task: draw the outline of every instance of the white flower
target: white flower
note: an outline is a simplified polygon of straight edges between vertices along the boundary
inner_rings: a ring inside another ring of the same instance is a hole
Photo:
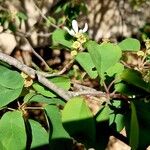
[[[83,29],[79,29],[78,24],[76,20],[73,20],[72,23],[72,29],[70,30],[66,27],[64,27],[65,31],[66,29],[67,31],[70,35],[78,38],[79,36],[80,35],[84,33],[88,30],[88,25],[86,22]]]

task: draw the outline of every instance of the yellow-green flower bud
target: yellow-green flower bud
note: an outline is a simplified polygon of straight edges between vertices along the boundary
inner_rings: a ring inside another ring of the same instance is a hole
[[[82,33],[78,38],[77,40],[81,43],[85,43],[86,42],[86,38]]]
[[[142,51],[138,51],[137,54],[139,56],[144,56],[146,54]]]
[[[149,49],[146,51],[149,56],[150,54],[150,49]]]
[[[75,34],[75,37],[78,39],[81,35],[82,37],[82,33],[79,33],[79,32]]]
[[[79,41],[75,41],[72,45],[72,48],[77,49],[79,49],[81,47],[81,43]]]
[[[73,57],[77,55],[77,51],[76,50],[72,50],[74,51],[71,51],[71,57]]]

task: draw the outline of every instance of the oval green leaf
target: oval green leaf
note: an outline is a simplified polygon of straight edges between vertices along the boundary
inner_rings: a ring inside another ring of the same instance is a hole
[[[63,150],[69,150],[70,146],[71,148],[72,143],[72,139],[71,139],[69,134],[67,133],[62,124],[60,111],[59,110],[57,106],[55,105],[47,105],[45,108],[45,112],[48,119],[48,124],[50,128],[49,137],[49,145],[51,149],[56,150],[60,149]]]
[[[14,111],[12,112],[8,112],[3,115],[0,121],[0,139],[1,143],[5,149],[6,150],[21,150],[26,149],[26,131],[24,121],[22,116],[22,112],[18,111]]]
[[[83,138],[81,142],[85,143],[88,146],[92,145],[95,141],[96,140],[95,137],[96,132],[95,129],[95,123],[92,112],[91,112],[84,99],[80,97],[75,97],[71,99],[70,99],[65,106],[62,112],[62,118],[63,124],[65,128],[71,136],[76,136],[78,140],[82,134]]]
[[[77,60],[77,61],[83,68],[88,74],[90,77],[90,78],[95,79],[96,78],[98,74],[96,70],[94,70],[95,68],[95,66],[91,58],[89,53],[85,52],[81,52],[79,53],[78,53],[75,59]]]
[[[104,79],[105,73],[107,70],[118,62],[119,62],[120,59],[122,54],[120,47],[111,43],[103,43],[100,45],[98,44],[94,41],[88,41],[86,44],[86,46],[94,64],[97,70],[99,75],[102,80]]]
[[[18,72],[14,71],[11,70],[7,68],[2,65],[0,65],[0,107],[2,107],[8,104],[13,101],[17,98],[18,98],[21,93],[24,83],[24,81],[20,74]]]
[[[66,47],[71,48],[71,47],[73,43],[74,42],[70,41],[69,37],[67,40],[67,32],[61,29],[58,29],[54,31],[52,35],[53,44],[55,45],[60,44]]]
[[[118,45],[121,49],[123,51],[139,51],[140,49],[140,44],[139,40],[132,38],[128,38],[124,40],[119,43]]]
[[[39,122],[29,119],[29,122],[31,127],[32,135],[32,139],[31,148],[38,148],[43,146],[48,145],[49,141],[49,137],[48,133],[42,126]]]

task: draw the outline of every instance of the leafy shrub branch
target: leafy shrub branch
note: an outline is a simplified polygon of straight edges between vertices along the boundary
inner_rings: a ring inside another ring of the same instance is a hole
[[[42,14],[41,10],[35,5],[49,28],[53,26],[54,30],[50,34],[52,42],[51,45],[52,52],[54,49],[63,50],[68,53],[70,58],[67,64],[59,70],[53,70],[43,58],[33,49],[28,39],[28,35],[18,30],[13,31],[15,35],[23,38],[30,46],[34,55],[47,67],[45,72],[26,65],[15,58],[4,53],[0,50],[0,149],[6,150],[41,149],[64,150],[73,150],[77,148],[89,149],[102,150],[106,148],[110,137],[112,135],[119,139],[128,145],[134,150],[138,150],[146,149],[150,143],[149,135],[150,131],[149,125],[150,121],[149,113],[150,113],[149,97],[150,91],[150,39],[145,40],[145,46],[141,47],[140,41],[133,38],[127,38],[117,43],[113,43],[106,39],[100,43],[90,39],[87,33],[89,24],[85,23],[82,28],[75,19],[79,14],[78,6],[83,9],[85,6],[83,1],[79,6],[76,1],[72,1],[75,3],[68,2],[57,6],[56,14],[58,15],[63,8],[64,14],[66,20],[54,20],[54,18],[49,18]],[[19,13],[20,19],[28,20],[24,14]],[[5,21],[13,21],[6,18],[9,16],[6,15],[2,24],[3,27]],[[120,134],[123,129],[127,135]],[[69,14],[70,10],[74,10],[74,14]],[[90,86],[84,84],[90,81]],[[51,69],[52,73],[47,71]]]

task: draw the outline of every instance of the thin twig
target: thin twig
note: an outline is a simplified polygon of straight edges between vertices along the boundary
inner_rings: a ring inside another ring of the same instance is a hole
[[[70,69],[70,68],[72,65],[74,61],[74,59],[72,59],[72,61],[71,59],[69,63],[66,64],[68,65],[65,65],[63,69],[56,73],[52,73],[52,74],[44,72],[38,72],[41,74],[46,77],[50,77],[59,76],[63,74],[69,69]]]
[[[103,85],[105,90],[107,94],[109,94],[109,90],[105,82],[103,82]]]
[[[27,38],[28,37],[26,37],[19,31],[17,31],[16,34],[25,40],[30,47],[33,54],[41,61],[42,61],[48,71],[50,68],[49,66],[45,61],[34,49]]]
[[[51,68],[49,66],[45,61],[34,49],[31,45],[28,39],[26,37],[25,39],[26,41],[29,45],[33,53],[38,59],[42,61],[46,68],[47,69],[49,70]]]
[[[24,110],[43,110],[45,108],[41,107],[25,107]]]
[[[85,86],[77,83],[73,83],[74,88],[75,88],[80,91],[84,91],[85,90],[89,91],[94,92],[97,90],[90,87]]]
[[[9,107],[7,109],[12,111],[16,110],[14,109]]]
[[[102,97],[106,97],[106,93],[99,91],[79,91],[77,92],[69,92],[72,93],[73,96],[88,95],[92,95]]]
[[[127,64],[127,63],[122,60],[120,61],[125,67],[130,68],[131,68],[131,66]]]
[[[39,12],[43,19],[45,19],[45,21],[49,21],[50,25],[51,23],[51,26],[57,29],[59,29],[59,27],[51,22],[50,22],[47,17],[46,17],[35,3],[34,1],[34,4],[38,12]]]
[[[115,82],[116,80],[115,79],[109,84],[108,89],[109,92],[110,90],[110,89]]]

